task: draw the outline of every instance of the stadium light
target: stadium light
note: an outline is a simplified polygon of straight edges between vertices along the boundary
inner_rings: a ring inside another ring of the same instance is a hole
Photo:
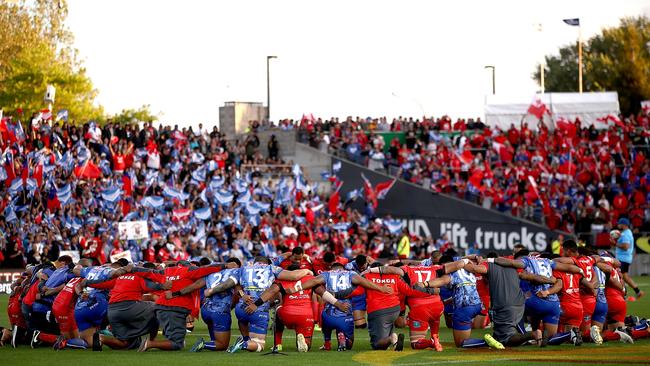
[[[490,68],[492,72],[492,94],[495,95],[495,66],[490,65],[486,65],[485,67],[484,65],[484,69],[486,69]]]
[[[278,57],[276,56],[267,56],[266,60],[267,80],[267,110],[266,117],[268,122],[270,122],[270,112],[271,108],[270,99],[270,69],[269,65],[271,59],[275,59]]]

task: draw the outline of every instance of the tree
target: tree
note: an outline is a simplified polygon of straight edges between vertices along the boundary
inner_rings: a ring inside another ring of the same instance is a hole
[[[623,18],[618,27],[606,29],[583,44],[583,91],[617,91],[622,112],[625,114],[634,113],[640,110],[640,101],[650,99],[650,20],[645,16],[634,18]],[[577,92],[578,83],[577,44],[560,48],[559,55],[546,56],[545,77],[546,90],[556,92]],[[539,82],[540,78],[539,64],[532,77]]]
[[[47,84],[52,84],[57,88],[55,110],[67,109],[71,119],[81,122],[88,120],[103,120],[103,109],[93,103],[97,93],[77,57],[77,52],[72,46],[73,37],[64,24],[67,13],[67,6],[65,0],[36,0],[31,2],[21,1],[16,3],[0,2],[0,107],[9,112],[20,108],[26,111],[36,111],[46,107],[43,99]]]
[[[122,124],[129,124],[135,122],[152,122],[158,120],[158,115],[150,113],[150,105],[144,105],[137,109],[123,109],[120,113],[115,115],[110,118],[112,122]]]

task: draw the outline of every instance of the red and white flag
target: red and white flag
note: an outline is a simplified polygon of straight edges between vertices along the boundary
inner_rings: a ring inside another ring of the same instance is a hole
[[[380,183],[379,182],[375,188],[375,194],[377,199],[384,199],[397,180],[397,178],[393,179],[393,180]]]

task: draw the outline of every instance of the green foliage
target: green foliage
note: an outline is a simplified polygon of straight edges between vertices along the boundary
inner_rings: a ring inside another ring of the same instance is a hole
[[[618,27],[605,29],[598,35],[583,43],[583,88],[584,92],[597,91],[617,91],[622,113],[627,114],[637,112],[640,108],[640,101],[650,99],[650,20],[645,16],[635,18],[624,18]],[[550,92],[575,92],[578,88],[578,55],[577,44],[560,48],[559,55],[546,56],[545,79],[546,90]],[[532,77],[539,82],[539,64]]]
[[[122,124],[129,124],[135,122],[146,122],[155,121],[159,118],[156,114],[152,114],[150,110],[150,105],[144,105],[137,109],[123,109],[120,113],[115,115],[110,118],[112,122]]]
[[[47,84],[56,86],[56,99],[53,112],[62,109],[68,109],[70,118],[79,122],[103,119],[103,109],[93,103],[97,93],[76,56],[76,50],[72,48],[72,34],[63,26],[67,13],[67,6],[64,0],[36,0],[28,3],[24,1],[14,3],[0,2],[0,107],[9,112],[21,108],[27,113],[48,107],[43,100]]]

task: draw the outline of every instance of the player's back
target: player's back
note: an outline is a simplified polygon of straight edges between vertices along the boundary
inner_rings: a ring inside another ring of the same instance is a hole
[[[554,271],[553,274],[555,278],[562,280],[563,287],[560,294],[560,298],[561,302],[565,303],[569,303],[576,302],[580,303],[580,299],[579,286],[580,277],[575,275],[571,273],[562,272],[558,271]]]
[[[522,258],[522,262],[526,265],[525,270],[533,274],[548,278],[551,278],[553,274],[554,264],[549,259],[529,256]],[[535,284],[531,283],[530,285],[532,294],[535,295],[537,292],[550,289],[553,286],[549,284]],[[552,294],[548,296],[547,295],[546,300],[553,301],[559,301],[557,294]]]
[[[53,303],[53,308],[59,306],[64,306],[66,307],[71,305],[76,297],[75,288],[76,284],[80,282],[83,279],[80,277],[75,277],[69,281],[59,293],[56,297]]]
[[[451,288],[453,293],[454,307],[461,307],[482,304],[476,287],[476,277],[471,273],[463,269],[458,270],[449,274],[451,280],[449,285]]]
[[[444,267],[436,265],[437,266],[405,266],[401,267],[409,279],[410,284],[421,283],[428,281],[431,281],[438,277],[438,270]],[[410,307],[421,306],[427,306],[441,301],[440,296],[438,295],[431,295],[424,297],[407,297],[407,303]]]
[[[594,276],[594,272],[593,267],[595,263],[595,259],[590,256],[581,256],[577,257],[573,257],[574,264],[579,267],[583,271],[585,279],[590,282],[592,281]],[[585,286],[580,286],[580,291],[581,295],[585,297],[589,297],[593,296],[593,291]]]
[[[252,297],[255,301],[267,289],[269,288],[274,281],[276,276],[282,271],[282,268],[275,266],[262,263],[255,263],[251,264],[247,264],[239,269],[239,275],[238,279],[245,294]],[[268,302],[259,308],[262,309],[268,309]],[[240,303],[244,303],[244,298],[240,299]]]
[[[350,289],[352,286],[352,278],[357,275],[356,273],[342,269],[337,269],[324,272],[319,275],[324,278],[326,290],[331,293],[337,292]],[[344,316],[345,314],[331,304],[326,304],[326,310],[336,316]],[[340,301],[350,302],[346,299]],[[346,314],[351,314],[350,311]]]
[[[211,311],[229,311],[232,303],[232,297],[234,293],[234,289],[232,288],[227,290],[217,293],[209,297],[206,297],[204,306]],[[215,287],[220,284],[225,282],[230,279],[234,279],[237,283],[239,276],[239,270],[237,267],[232,269],[226,269],[219,272],[213,273],[205,277],[206,289],[210,289]]]
[[[312,299],[312,289],[307,289],[291,294],[285,294],[282,299],[282,307],[303,308],[308,309],[311,313]],[[293,288],[298,281],[278,281],[278,284],[285,289],[289,288]],[[307,276],[303,277],[300,281],[304,282],[309,280],[313,278],[313,276]]]

